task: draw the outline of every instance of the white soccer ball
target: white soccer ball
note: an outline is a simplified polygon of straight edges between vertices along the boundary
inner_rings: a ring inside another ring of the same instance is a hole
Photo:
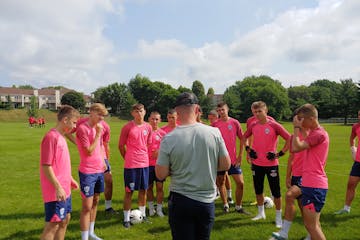
[[[274,204],[273,200],[270,198],[270,197],[266,196],[264,198],[264,204],[265,208],[273,208]]]
[[[131,210],[130,215],[130,222],[133,224],[138,224],[142,222],[143,221],[143,217],[141,211],[137,209],[133,209],[135,210]]]

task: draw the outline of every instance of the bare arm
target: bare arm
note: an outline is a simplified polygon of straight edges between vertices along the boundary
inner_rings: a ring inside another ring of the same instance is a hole
[[[228,154],[227,156],[221,157],[218,159],[218,171],[225,171],[229,169],[231,164],[230,157]]]
[[[294,156],[294,155],[295,154],[291,153],[289,155],[287,167],[286,178],[286,184],[287,188],[290,188],[291,187],[291,183],[292,169],[292,164]]]
[[[85,147],[85,149],[87,153],[89,156],[92,155],[93,152],[96,148],[98,144],[98,143],[100,140],[102,130],[102,126],[99,124],[98,123],[95,127],[96,129],[96,133],[95,138],[93,142],[94,143],[91,143],[89,147]]]
[[[155,172],[156,176],[158,179],[163,180],[168,176],[169,176],[170,172],[169,166],[157,165],[155,167]]]
[[[42,165],[42,169],[46,177],[54,187],[56,190],[56,194],[58,202],[59,201],[66,201],[66,194],[64,190],[60,184],[54,173],[52,166],[48,165]]]
[[[119,145],[118,147],[121,155],[123,158],[124,159],[125,159],[126,151],[125,145]]]
[[[299,136],[301,129],[302,123],[304,119],[299,120],[297,116],[294,116],[293,120],[294,130],[294,136],[292,140],[292,151],[295,152],[299,152],[309,148],[309,146],[305,141],[301,141],[299,137]]]

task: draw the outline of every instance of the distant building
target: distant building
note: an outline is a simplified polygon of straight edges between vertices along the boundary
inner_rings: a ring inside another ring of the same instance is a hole
[[[31,101],[31,96],[35,96],[39,105],[39,108],[54,110],[58,109],[61,105],[61,99],[63,95],[74,90],[69,89],[65,88],[57,89],[52,88],[34,89],[24,89],[8,87],[0,87],[0,98],[1,102],[8,102],[9,96],[14,108],[23,108],[29,106]],[[91,97],[84,94],[84,99],[86,103],[86,109],[91,105]]]
[[[214,94],[213,96],[212,94],[211,100],[212,98],[212,102],[214,106],[217,106],[218,103],[223,102],[223,94]]]

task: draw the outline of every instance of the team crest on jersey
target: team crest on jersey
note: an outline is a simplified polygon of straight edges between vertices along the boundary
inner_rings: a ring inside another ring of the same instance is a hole
[[[61,208],[59,212],[60,213],[60,217],[61,219],[65,218],[64,214],[65,212],[65,208]]]
[[[265,128],[265,132],[264,130],[265,134],[269,134],[270,133],[270,129],[269,128]]]
[[[160,136],[158,135],[157,134],[155,138],[158,142],[160,140]]]
[[[148,132],[145,128],[143,131],[143,135],[145,136],[149,133]]]
[[[90,186],[85,186],[84,189],[85,195],[89,195]]]
[[[232,130],[233,126],[232,128],[232,125],[228,125],[228,129],[231,130]]]

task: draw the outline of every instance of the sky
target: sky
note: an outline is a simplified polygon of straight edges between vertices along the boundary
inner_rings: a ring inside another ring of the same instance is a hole
[[[334,81],[351,78],[357,82],[360,78],[360,1],[356,0],[208,0],[48,0],[25,1],[20,0],[0,0],[0,86],[6,87],[28,85],[38,88],[61,85],[88,94],[100,87],[104,87],[114,83],[127,83],[138,74],[147,77],[152,81],[159,81],[169,84],[175,88],[182,86],[190,88],[194,80],[202,81],[206,92],[211,86],[219,95],[232,85],[248,76],[267,75],[281,82],[284,87],[306,85],[319,79],[327,79]]]

